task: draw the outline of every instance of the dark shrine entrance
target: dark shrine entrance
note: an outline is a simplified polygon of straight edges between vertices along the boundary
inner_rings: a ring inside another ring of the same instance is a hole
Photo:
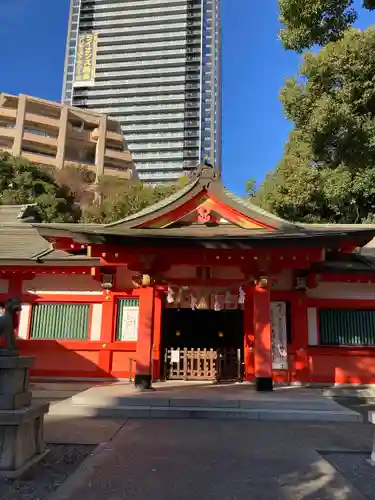
[[[202,310],[183,308],[165,308],[163,313],[162,332],[164,358],[163,375],[165,379],[234,381],[242,379],[244,340],[243,310],[226,310],[216,311],[207,309]]]

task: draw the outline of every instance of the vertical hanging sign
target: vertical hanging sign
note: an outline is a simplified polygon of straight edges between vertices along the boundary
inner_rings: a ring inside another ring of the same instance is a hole
[[[272,369],[279,369],[283,370],[288,369],[287,346],[287,323],[286,302],[271,302],[271,316],[272,338]]]
[[[75,87],[84,86],[90,86],[94,85],[96,68],[96,59],[98,36],[96,33],[84,33],[79,36],[77,46],[75,70],[74,85]]]
[[[126,305],[126,300],[122,305],[122,309],[121,322],[119,325],[119,336],[118,340],[123,341],[137,341],[138,335],[139,311],[139,307],[132,305]]]

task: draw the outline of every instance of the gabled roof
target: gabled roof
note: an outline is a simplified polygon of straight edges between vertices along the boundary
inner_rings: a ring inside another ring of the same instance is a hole
[[[298,230],[298,226],[282,219],[258,207],[247,200],[241,198],[224,187],[219,178],[214,168],[210,165],[199,165],[193,175],[189,183],[177,192],[153,205],[149,206],[137,213],[105,226],[120,229],[140,228],[153,228],[153,221],[167,215],[173,220],[173,212],[181,208],[182,209],[190,202],[196,200],[196,206],[204,197],[214,199],[223,205],[231,209],[236,213],[267,227],[283,230]]]
[[[189,183],[171,196],[135,214],[113,223],[104,225],[84,224],[33,224],[40,234],[51,241],[61,238],[87,244],[95,244],[106,243],[122,245],[146,245],[157,246],[166,244],[177,245],[196,245],[208,248],[227,248],[231,247],[248,248],[254,246],[274,245],[278,246],[327,247],[335,248],[348,241],[351,247],[366,245],[375,235],[375,228],[356,225],[306,225],[289,222],[280,218],[233,194],[223,186],[214,168],[209,165],[199,165]]]

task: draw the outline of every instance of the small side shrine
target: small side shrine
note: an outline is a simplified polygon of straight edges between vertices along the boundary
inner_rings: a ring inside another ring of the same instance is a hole
[[[352,258],[375,237],[375,228],[357,225],[312,225],[291,223],[269,213],[228,191],[221,182],[214,168],[201,164],[188,184],[169,198],[115,223],[104,225],[58,224],[32,224],[38,233],[52,244],[51,251],[68,253],[73,259],[80,255],[96,262],[91,269],[91,280],[100,287],[77,294],[73,281],[64,299],[71,304],[91,304],[89,316],[77,315],[77,321],[88,321],[94,331],[82,339],[57,339],[61,358],[70,359],[76,368],[76,375],[123,378],[135,371],[135,385],[148,389],[155,378],[238,379],[254,382],[259,391],[273,390],[273,382],[330,382],[375,379],[375,369],[365,376],[355,365],[353,346],[348,333],[338,315],[349,308],[353,311],[352,324],[359,330],[360,315],[355,316],[355,293],[365,293],[375,280],[375,274],[368,262],[354,277],[366,286],[359,292],[349,287],[347,277],[352,271],[327,272],[326,265],[335,262],[343,263]],[[41,307],[31,318],[30,328],[39,331],[37,325],[43,323]],[[372,297],[364,307],[375,326],[375,303]],[[375,337],[365,340],[367,356],[374,356]],[[72,351],[85,360],[80,364],[72,355]],[[43,300],[58,305],[51,295]],[[342,344],[347,348],[343,359],[343,351],[337,353]],[[344,288],[348,297],[341,302]],[[42,266],[47,253],[38,260]],[[66,363],[59,373],[67,373]],[[345,284],[333,287],[341,279]],[[363,311],[364,301],[359,306]]]

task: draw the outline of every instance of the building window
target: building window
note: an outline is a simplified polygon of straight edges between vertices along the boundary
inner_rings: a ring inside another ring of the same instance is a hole
[[[30,339],[45,339],[68,340],[88,340],[90,307],[90,304],[35,304],[32,308],[30,335]]]
[[[119,299],[117,302],[117,310],[116,333],[116,341],[137,341],[138,335],[139,307],[139,299],[127,298],[125,299]]]
[[[320,343],[322,345],[353,346],[375,346],[375,310],[347,309],[319,309],[318,314],[319,325]]]

